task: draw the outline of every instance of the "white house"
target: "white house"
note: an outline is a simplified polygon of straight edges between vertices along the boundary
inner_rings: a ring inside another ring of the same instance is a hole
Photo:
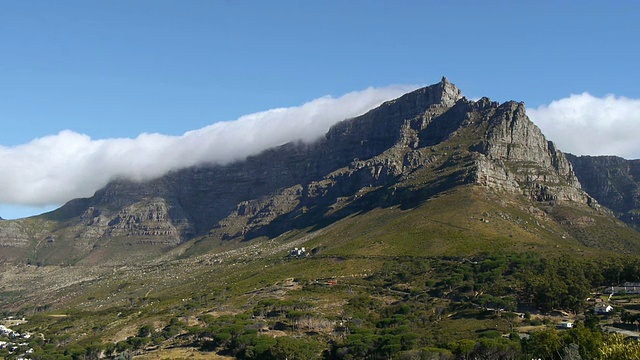
[[[290,251],[289,256],[292,257],[297,257],[306,256],[308,255],[306,251],[305,247],[299,248],[295,247],[294,249]]]
[[[603,302],[599,302],[601,303],[596,303],[594,310],[596,314],[607,314],[613,311],[613,307]]]
[[[15,332],[11,329],[6,327],[7,326],[1,325],[0,326],[0,335],[8,336]]]

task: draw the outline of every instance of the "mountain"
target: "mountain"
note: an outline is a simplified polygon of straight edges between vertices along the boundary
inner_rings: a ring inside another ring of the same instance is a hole
[[[626,227],[582,189],[570,162],[527,117],[524,104],[512,101],[499,104],[486,98],[475,101],[467,100],[456,86],[444,78],[439,83],[413,91],[355,118],[345,120],[333,126],[325,136],[312,143],[292,142],[234,163],[221,165],[212,164],[175,171],[154,180],[139,183],[123,179],[112,182],[89,198],[73,200],[54,211],[34,218],[0,222],[0,243],[3,248],[2,260],[50,264],[75,264],[138,263],[163,258],[188,257],[244,241],[315,234],[317,245],[343,242],[364,252],[372,238],[361,240],[357,235],[345,236],[349,229],[357,229],[390,240],[379,251],[406,251],[419,242],[433,253],[452,254],[461,251],[480,251],[488,246],[508,246],[516,250],[564,248],[583,251],[603,250],[625,252],[640,250],[640,235]],[[419,233],[408,236],[412,229],[421,229]]]
[[[22,336],[34,336],[15,345],[19,351],[0,349],[0,357],[31,356],[35,358],[186,358],[408,358],[495,358],[548,357],[547,337],[558,317],[545,315],[553,309],[581,316],[594,306],[585,299],[605,286],[638,280],[640,273],[637,255],[640,250],[640,234],[614,216],[625,218],[615,204],[625,204],[637,178],[637,164],[619,159],[599,159],[601,168],[584,168],[585,159],[564,156],[527,117],[524,104],[512,101],[500,104],[485,98],[472,102],[444,77],[439,83],[410,92],[360,116],[337,123],[323,137],[312,143],[291,142],[231,164],[208,164],[176,171],[143,183],[118,178],[89,198],[73,200],[51,213],[25,219],[0,221],[0,308],[11,322]],[[559,331],[554,352],[594,358],[603,346],[601,333],[588,316],[576,329]],[[616,295],[611,301],[621,314],[633,313],[635,305]],[[537,330],[542,320],[549,324],[542,337],[533,333],[522,342],[512,334]],[[595,174],[596,191],[581,176]],[[606,203],[607,197],[615,197],[619,202]]]
[[[640,160],[628,160],[614,156],[578,156],[567,154],[568,158],[574,167],[576,175],[587,193],[594,197],[602,204],[615,212],[620,219],[640,230]]]

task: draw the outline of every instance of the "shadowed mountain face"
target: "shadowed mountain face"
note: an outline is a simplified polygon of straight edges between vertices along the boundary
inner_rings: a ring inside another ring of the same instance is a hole
[[[582,184],[586,192],[595,198],[603,205],[614,211],[620,219],[640,230],[640,160],[626,160],[622,158],[613,156],[577,156],[567,153],[567,157],[574,166],[577,177]]]
[[[39,217],[0,224],[0,244],[11,249],[4,258],[11,260],[34,256],[50,262],[97,262],[115,257],[134,257],[135,253],[148,259],[195,240],[212,244],[234,239],[249,240],[264,236],[272,238],[293,229],[318,229],[351,216],[377,209],[397,207],[405,210],[415,208],[429,199],[461,186],[473,186],[494,194],[516,199],[521,208],[543,208],[566,227],[576,224],[568,215],[556,216],[553,209],[556,204],[601,212],[599,216],[608,216],[589,195],[583,192],[570,163],[526,116],[524,104],[515,102],[499,104],[484,97],[476,102],[467,100],[455,86],[444,77],[441,82],[412,92],[385,103],[363,115],[334,125],[324,137],[311,144],[291,143],[262,152],[243,161],[225,165],[210,165],[173,172],[152,181],[137,183],[125,180],[114,181],[90,198],[73,200],[57,210]],[[589,243],[598,243],[598,239],[590,238]]]

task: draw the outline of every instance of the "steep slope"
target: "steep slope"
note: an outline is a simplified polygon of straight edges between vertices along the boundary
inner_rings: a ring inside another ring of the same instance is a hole
[[[574,166],[577,177],[583,185],[585,191],[598,200],[602,204],[614,211],[619,218],[637,229],[640,229],[640,160],[627,160],[619,157],[611,156],[578,156],[567,154],[568,158]]]
[[[385,103],[363,115],[334,125],[324,137],[311,144],[291,143],[265,151],[244,161],[223,165],[211,165],[177,171],[143,184],[120,179],[113,182],[90,198],[74,200],[57,210],[37,218],[48,231],[36,234],[21,244],[22,256],[55,263],[81,261],[90,263],[150,261],[173,249],[185,256],[209,251],[231,240],[249,240],[261,237],[273,238],[289,231],[311,232],[342,220],[359,219],[368,222],[366,213],[418,209],[427,201],[451,191],[472,191],[474,195],[465,195],[471,203],[488,196],[492,200],[474,208],[470,216],[487,220],[491,201],[501,201],[508,205],[506,222],[518,227],[522,211],[551,221],[541,227],[554,230],[533,236],[532,241],[554,246],[563,241],[573,241],[586,247],[630,251],[638,251],[638,240],[627,234],[624,227],[582,190],[569,162],[527,117],[524,104],[511,101],[500,105],[484,97],[478,101],[468,101],[455,86],[444,77],[440,83],[422,88]],[[12,247],[8,226],[0,224],[0,242]],[[487,239],[500,234],[499,228],[482,235]],[[448,205],[445,198],[439,208],[460,206],[455,200]],[[382,227],[380,231],[390,231],[389,237],[402,230]],[[614,244],[607,239],[612,236],[622,240]]]

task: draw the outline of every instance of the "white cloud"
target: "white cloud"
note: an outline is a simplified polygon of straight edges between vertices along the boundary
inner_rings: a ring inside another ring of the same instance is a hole
[[[94,140],[88,136],[68,130],[57,134],[36,139],[26,144],[13,147],[0,147],[0,203],[31,206],[61,204],[73,198],[90,196],[114,178],[123,177],[138,180],[148,179],[160,176],[169,171],[204,163],[226,163],[242,159],[268,148],[299,139],[311,141],[321,137],[335,122],[359,115],[387,100],[397,97],[414,88],[407,86],[394,86],[385,88],[372,88],[347,94],[338,98],[327,96],[313,100],[297,107],[281,108],[243,116],[234,121],[220,122],[198,130],[188,132],[181,136],[170,136],[159,134],[142,134],[134,139],[126,138]]]
[[[640,99],[632,99],[610,95],[601,98],[595,97],[585,92],[579,95],[573,95],[536,108],[527,110],[528,115],[541,129],[548,139],[554,141],[562,151],[580,155],[615,155],[630,159],[640,159]]]

